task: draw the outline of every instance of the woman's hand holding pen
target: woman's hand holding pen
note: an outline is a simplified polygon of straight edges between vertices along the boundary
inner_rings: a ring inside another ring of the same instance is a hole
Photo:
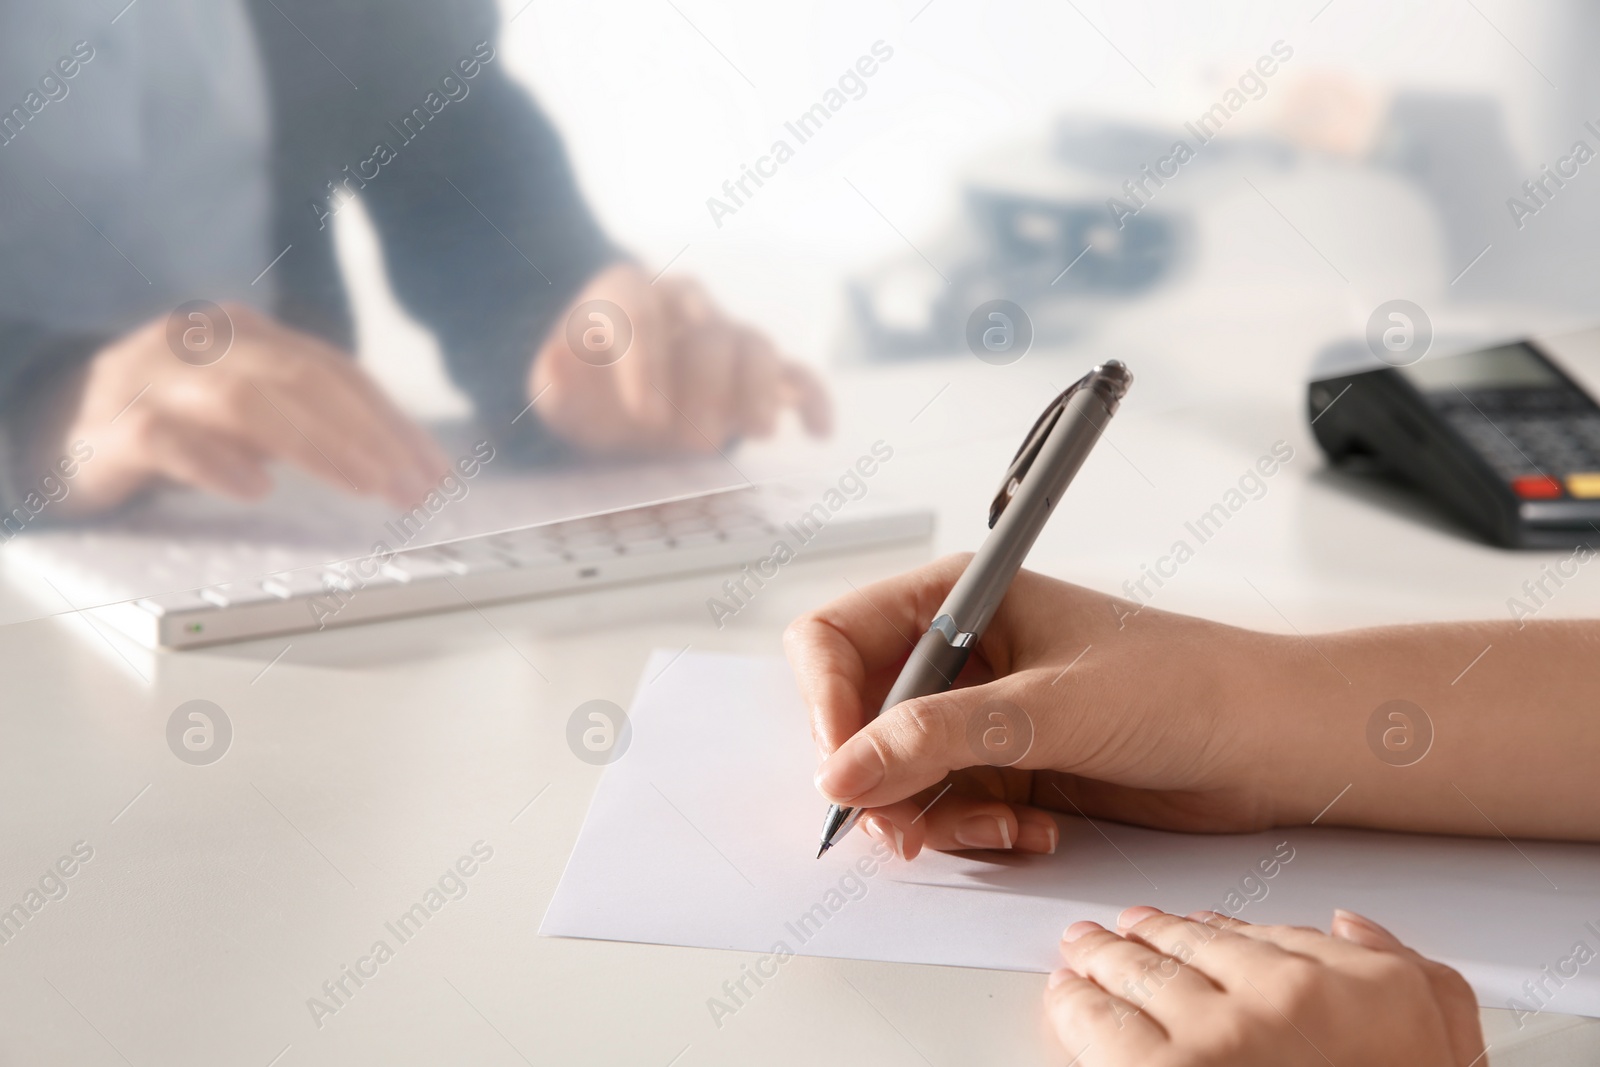
[[[925,848],[1054,851],[1055,810],[1186,831],[1245,831],[1311,820],[1333,795],[1325,779],[1353,773],[1349,750],[1318,733],[1323,718],[1288,698],[1317,689],[1319,655],[1298,639],[1255,633],[1134,605],[1025,571],[1019,573],[953,690],[905,702],[871,719],[967,560],[951,557],[854,593],[797,620],[784,637],[823,760],[816,785],[829,801],[869,809],[861,825],[907,860]],[[1337,912],[1330,936],[1305,927],[1256,926],[1209,912],[1182,918],[1143,907],[1125,911],[1115,932],[1075,922],[1062,937],[1064,968],[1053,975],[1044,996],[1049,1022],[1067,1058],[1083,1067],[1249,1065],[1323,1062],[1468,1067],[1484,1060],[1473,992],[1456,972],[1417,954],[1367,919]],[[991,724],[1023,737],[996,767],[980,737]],[[1356,635],[1369,665],[1393,659],[1382,640]],[[1356,734],[1364,762],[1393,771],[1364,748],[1358,723],[1344,721],[1337,731]],[[1411,650],[1406,662],[1432,670],[1432,655]]]
[[[854,592],[795,621],[784,637],[823,761],[817,787],[831,801],[869,809],[861,825],[907,860],[923,849],[1011,848],[1031,852],[1054,852],[1057,830],[1049,811],[1080,813],[1184,831],[1243,831],[1265,828],[1275,822],[1274,802],[1289,771],[1266,745],[1274,732],[1255,725],[1269,712],[1248,704],[1255,676],[1281,638],[1148,609],[1129,620],[1133,605],[1027,571],[1021,571],[952,691],[902,703],[868,722],[969,558],[956,555]],[[992,766],[978,742],[993,711],[1018,721],[995,720],[1004,728],[1032,731],[1031,742],[1011,766]]]
[[[1255,632],[1144,607],[1025,571],[1019,573],[951,691],[902,703],[869,722],[964,566],[966,557],[951,557],[854,592],[794,622],[785,640],[823,761],[816,784],[828,800],[868,809],[862,825],[907,859],[924,848],[1052,850],[1056,811],[1190,832],[1232,832],[1311,823],[1437,833],[1600,841],[1592,760],[1600,734],[1592,709],[1597,684],[1592,623],[1570,620],[1457,623],[1367,629],[1308,637]],[[1399,767],[1372,734],[1375,720],[1384,739],[1392,728],[1427,731],[1428,745]],[[1419,721],[1399,724],[1374,719],[1394,700],[1403,699]],[[996,758],[981,740],[990,728],[1020,737]]]

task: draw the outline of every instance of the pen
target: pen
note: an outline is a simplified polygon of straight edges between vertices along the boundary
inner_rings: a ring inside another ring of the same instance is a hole
[[[1050,515],[1102,433],[1133,381],[1124,364],[1110,359],[1061,393],[1038,418],[1012,461],[990,506],[988,522],[991,532],[950,591],[886,697],[879,714],[909,699],[949,690],[982,635]],[[860,810],[832,804],[825,819],[818,858],[848,833],[860,816]]]

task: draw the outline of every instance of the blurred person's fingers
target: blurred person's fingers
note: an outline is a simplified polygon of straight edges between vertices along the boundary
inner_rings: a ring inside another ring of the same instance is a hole
[[[687,433],[678,435],[682,446],[699,453],[718,451],[726,441],[727,410],[735,353],[727,325],[720,317],[703,288],[691,279],[676,279],[670,292],[674,326],[667,377],[660,386],[672,401]]]
[[[787,405],[795,408],[800,416],[802,423],[810,434],[819,437],[829,435],[833,426],[833,414],[832,403],[826,386],[820,377],[807,366],[794,362],[788,362],[783,365],[783,374],[787,389]]]
[[[606,368],[596,368],[607,374],[628,428],[628,438],[644,445],[676,432],[678,418],[662,388],[670,382],[677,325],[673,322],[670,291],[645,284],[634,267],[628,275],[616,274],[607,291],[618,297],[626,296],[626,304],[619,303],[628,319],[631,340],[628,348],[617,361]]]
[[[405,439],[375,411],[355,389],[314,363],[295,372],[278,386],[251,383],[276,416],[288,424],[295,434],[304,439],[325,463],[332,466],[358,493],[380,495],[399,508],[416,504],[426,493],[431,484],[423,470],[410,461]]]
[[[336,489],[364,494],[386,494],[395,502],[393,465],[376,456],[342,413],[350,404],[347,390],[323,383],[302,382],[298,388],[286,389],[267,383],[275,398],[249,378],[233,377],[195,378],[175,385],[162,400],[178,417],[207,427],[214,433],[235,435],[253,450],[271,459],[288,462]]]
[[[771,342],[758,331],[745,327],[736,327],[736,340],[738,355],[735,371],[735,412],[732,426],[734,432],[753,437],[767,437],[775,431],[779,409],[784,401],[784,378],[781,360]]]
[[[349,383],[358,395],[365,400],[371,413],[398,442],[414,472],[424,484],[434,485],[454,468],[433,434],[414,418],[403,411],[362,368],[345,359],[339,361],[350,365]]]
[[[382,486],[377,490],[401,505],[415,504],[451,467],[431,435],[395,405],[372,378],[350,360],[317,340],[292,333],[286,336],[280,333],[270,338],[269,365],[261,376],[277,386],[262,392],[285,409],[296,407],[328,430],[330,440],[356,464],[378,470]]]
[[[826,392],[812,373],[784,362],[759,333],[726,317],[699,283],[684,277],[647,278],[636,264],[618,264],[597,274],[577,296],[562,323],[552,329],[534,358],[527,380],[529,400],[539,397],[541,419],[559,436],[574,444],[604,452],[642,452],[664,449],[707,455],[723,449],[736,436],[770,434],[783,407],[794,406],[811,432],[825,431],[830,417]],[[614,363],[597,366],[571,349],[576,310],[592,300],[609,300],[627,316],[633,340]]]
[[[209,421],[217,434],[243,434],[257,451],[293,461],[319,475],[331,466],[341,476],[329,484],[361,493],[381,494],[397,505],[415,504],[444,471],[443,458],[418,447],[420,429],[408,430],[409,421],[350,358],[322,340],[283,325],[246,306],[231,303],[223,309],[231,324],[234,342],[224,358],[213,365],[183,368],[166,379],[152,401],[201,424]],[[287,451],[280,442],[286,441],[262,408],[264,403],[321,457],[321,464],[312,463],[306,449],[293,442]]]
[[[186,425],[172,418],[152,421],[143,443],[153,470],[171,481],[243,501],[257,500],[271,491],[272,483],[259,455],[227,436],[196,425]]]
[[[720,450],[727,444],[737,424],[737,369],[738,353],[735,335],[726,322],[710,321],[703,324],[687,347],[677,353],[677,380],[680,384],[681,405],[710,450]]]
[[[282,325],[247,307],[229,304],[232,346],[215,362],[197,366],[175,358],[168,340],[166,319],[152,321],[101,349],[88,363],[62,431],[66,440],[86,439],[100,448],[105,458],[83,482],[64,513],[87,513],[117,505],[159,473],[189,484],[250,494],[262,484],[240,462],[240,455],[291,462],[338,489],[383,494],[396,504],[417,502],[448,468],[441,454],[423,430],[401,412],[350,358],[325,342]],[[231,442],[240,454],[220,452],[217,464],[208,465],[177,444],[194,430],[207,442]]]
[[[316,376],[299,368],[302,360],[322,371],[328,372],[352,393],[354,403],[374,424],[381,437],[373,437],[383,447],[393,446],[401,462],[407,463],[421,482],[434,485],[451,467],[434,437],[414,419],[402,411],[371,376],[354,359],[321,339],[265,318],[259,326],[262,338],[273,351],[267,368],[278,370],[288,388],[315,388],[320,384]]]

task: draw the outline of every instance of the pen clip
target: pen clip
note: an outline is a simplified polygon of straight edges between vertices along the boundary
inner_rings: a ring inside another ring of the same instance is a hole
[[[1014,456],[990,505],[987,527],[992,529],[1019,489],[1022,482],[1065,409],[1067,402],[1081,389],[1093,382],[1108,406],[1108,411],[1113,411],[1133,380],[1125,366],[1116,360],[1109,360],[1104,364],[1096,367],[1057,396],[1037,419]]]
[[[1081,387],[1086,378],[1069,387],[1054,400],[1037,419],[1013,458],[990,505],[987,525],[992,529],[1016,492],[1064,409],[1066,401]]]

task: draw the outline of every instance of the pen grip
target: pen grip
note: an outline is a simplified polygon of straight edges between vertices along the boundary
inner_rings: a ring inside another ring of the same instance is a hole
[[[952,646],[943,631],[931,627],[920,639],[911,657],[887,696],[879,714],[904,701],[945,691],[953,687],[956,678],[971,652],[971,646],[960,647]]]

